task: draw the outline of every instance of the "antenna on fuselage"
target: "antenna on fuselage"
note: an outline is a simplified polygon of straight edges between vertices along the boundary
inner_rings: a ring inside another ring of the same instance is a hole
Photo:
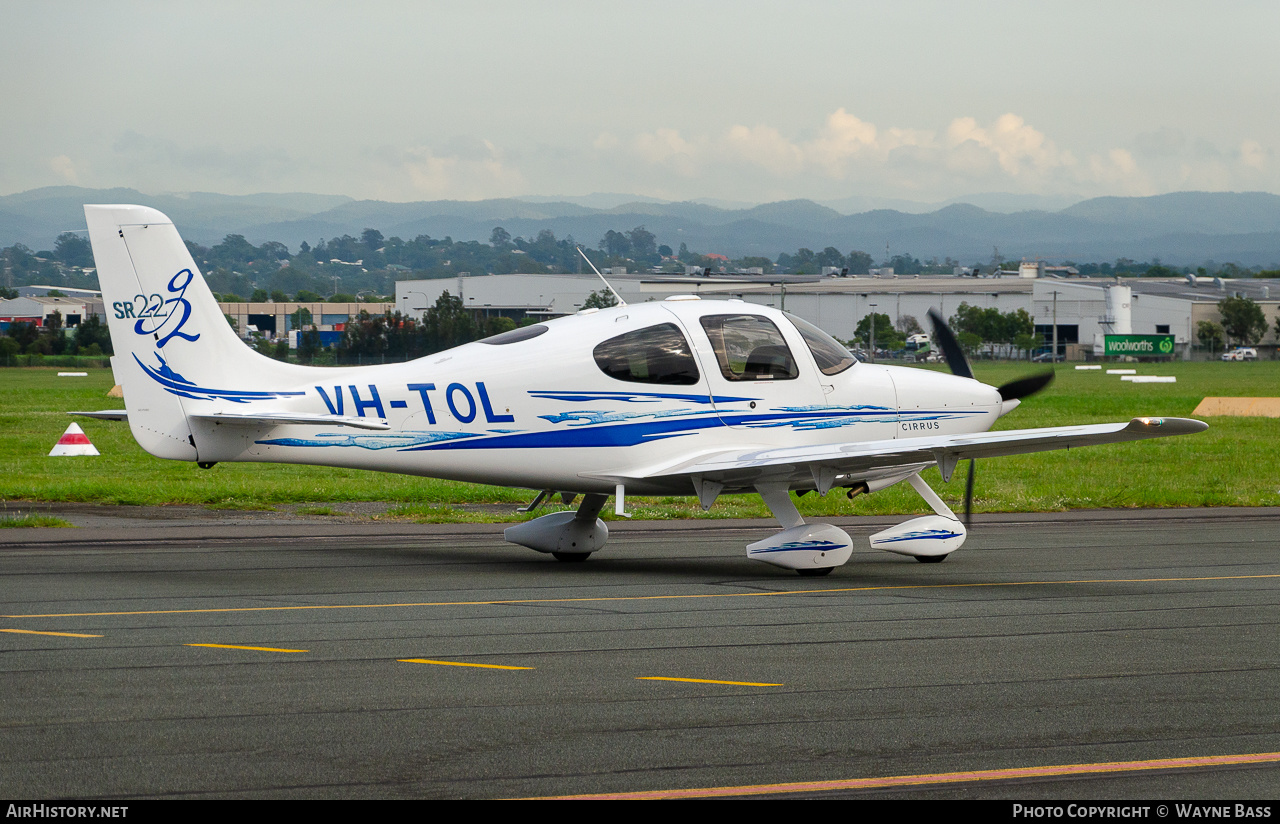
[[[622,297],[612,286],[603,275],[590,260],[579,246],[575,246],[576,250],[591,267],[598,277],[603,281],[605,285],[618,301],[619,305],[624,306],[628,305]]]

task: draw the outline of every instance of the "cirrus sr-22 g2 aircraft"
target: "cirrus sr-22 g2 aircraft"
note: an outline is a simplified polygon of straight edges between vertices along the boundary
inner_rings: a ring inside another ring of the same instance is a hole
[[[929,562],[942,560],[965,541],[966,527],[919,476],[935,464],[948,481],[959,460],[971,459],[966,511],[972,488],[972,459],[1178,435],[1207,429],[1202,421],[1141,417],[1125,423],[988,432],[994,422],[1051,379],[1052,372],[993,388],[975,380],[951,331],[934,315],[936,335],[954,374],[860,363],[836,340],[800,318],[758,305],[683,297],[596,310],[524,327],[407,363],[354,367],[311,367],[283,363],[259,355],[236,338],[170,219],[152,208],[126,205],[89,205],[85,212],[115,352],[113,370],[124,391],[126,412],[92,414],[127,418],[137,443],[154,456],[211,465],[225,461],[281,462],[367,469],[540,490],[529,511],[557,492],[567,503],[582,495],[579,509],[548,514],[506,529],[505,539],[566,561],[582,560],[603,546],[609,531],[598,515],[611,494],[621,515],[626,495],[693,495],[707,508],[722,494],[759,493],[783,529],[747,547],[748,557],[804,574],[821,575],[849,560],[853,540],[833,524],[805,524],[789,492],[872,492],[907,480],[935,512],[870,536],[871,546]]]

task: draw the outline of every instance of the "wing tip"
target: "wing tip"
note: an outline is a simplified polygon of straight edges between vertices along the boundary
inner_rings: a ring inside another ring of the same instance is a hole
[[[1163,435],[1191,434],[1204,431],[1209,428],[1207,423],[1195,419],[1168,417],[1143,416],[1133,418],[1129,425],[1130,430],[1155,433],[1158,429],[1158,434]]]

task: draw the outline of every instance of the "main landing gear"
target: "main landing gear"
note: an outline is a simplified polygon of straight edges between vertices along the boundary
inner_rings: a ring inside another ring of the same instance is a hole
[[[963,544],[967,536],[965,527],[954,513],[916,473],[910,476],[907,480],[934,510],[936,514],[917,518],[887,529],[870,536],[871,547],[911,557],[922,563],[939,563]]]
[[[747,547],[748,557],[795,571],[802,576],[822,576],[848,561],[852,551],[852,541],[846,532],[829,524],[805,524],[794,504],[785,485],[757,484],[756,488],[775,517],[784,528],[781,532]],[[936,514],[915,519],[879,532],[869,537],[872,548],[909,556],[922,563],[939,563],[962,545],[966,537],[966,530],[957,517],[921,478],[917,472],[905,478],[934,510]]]
[[[754,487],[784,529],[746,548],[748,558],[795,571],[805,577],[825,576],[848,561],[852,553],[852,538],[843,530],[831,524],[806,524],[796,508],[786,483],[758,483]],[[561,562],[575,563],[584,561],[594,552],[602,548],[608,537],[608,527],[598,516],[609,497],[603,493],[586,494],[576,512],[554,512],[504,530],[505,540],[551,555]],[[922,563],[939,563],[961,546],[968,534],[958,518],[916,472],[905,478],[937,514],[916,518],[869,536],[872,548],[909,556]],[[719,485],[701,481],[696,487],[704,507],[711,505],[719,491]],[[522,511],[533,511],[550,493],[544,492]],[[617,511],[624,516],[621,493],[619,489]],[[567,505],[574,497],[566,492],[562,498]]]
[[[830,524],[806,524],[792,501],[787,484],[757,484],[756,489],[774,516],[784,528],[781,532],[747,546],[747,557],[794,571],[803,576],[820,576],[828,574],[836,567],[847,562],[852,552],[852,540],[846,532]]]
[[[608,529],[604,521],[597,517],[609,497],[603,494],[586,494],[576,512],[563,511],[548,514],[527,522],[507,528],[504,532],[505,540],[545,553],[549,553],[558,560],[571,563],[585,561],[589,555],[603,547],[608,537]]]

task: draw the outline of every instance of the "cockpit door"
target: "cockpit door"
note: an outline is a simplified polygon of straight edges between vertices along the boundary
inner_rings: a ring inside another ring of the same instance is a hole
[[[741,312],[726,312],[722,303],[714,311],[703,311],[696,300],[667,306],[683,322],[706,380],[717,414],[727,426],[749,430],[785,430],[796,433],[814,431],[816,423],[826,416],[826,403],[821,383],[799,335],[791,325],[748,304],[742,304]]]

